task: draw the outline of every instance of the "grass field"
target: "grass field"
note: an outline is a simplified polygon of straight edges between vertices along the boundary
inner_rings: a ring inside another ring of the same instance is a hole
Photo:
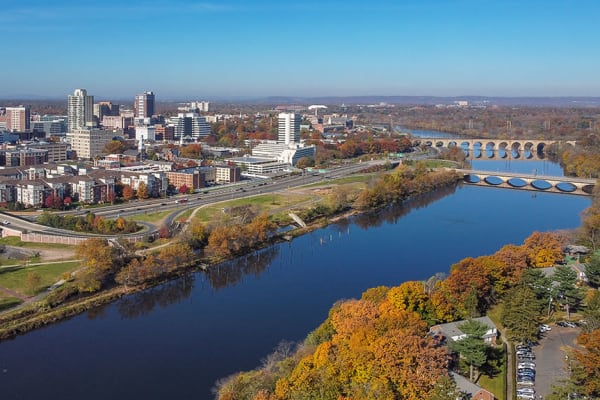
[[[154,223],[160,221],[173,212],[172,209],[168,211],[163,211],[149,212],[142,214],[135,215],[127,218],[129,220],[140,222]]]
[[[0,295],[0,311],[11,308],[21,303],[22,302],[20,299],[12,297],[5,296],[1,294]]]
[[[25,248],[30,249],[58,249],[56,250],[65,249],[73,249],[75,246],[59,244],[42,243],[24,242],[20,240],[20,238],[13,236],[2,238],[0,240],[0,246],[1,244],[12,246]]]
[[[33,295],[37,293],[60,280],[62,275],[66,272],[71,272],[79,268],[80,264],[78,261],[73,261],[69,262],[63,262],[36,266],[26,267],[15,270],[11,270],[3,272],[0,269],[0,285],[7,288],[26,295]],[[40,277],[35,286],[31,288],[27,277],[29,272],[33,272]]]
[[[252,206],[260,213],[264,212],[268,214],[276,213],[278,209],[294,207],[296,205],[304,203],[313,200],[314,196],[290,193],[291,194],[266,194],[223,202],[202,208],[196,213],[195,218],[199,221],[205,223],[209,222],[215,219],[216,215],[220,215],[225,210],[241,206]]]

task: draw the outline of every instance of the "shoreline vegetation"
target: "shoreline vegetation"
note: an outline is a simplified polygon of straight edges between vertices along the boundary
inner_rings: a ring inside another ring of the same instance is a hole
[[[0,340],[8,339],[42,326],[62,320],[123,297],[166,282],[177,277],[211,267],[217,264],[313,231],[338,220],[362,213],[375,211],[392,204],[402,202],[444,187],[455,186],[461,178],[452,171],[439,171],[428,169],[422,162],[413,167],[400,166],[390,171],[384,171],[378,179],[373,179],[364,187],[341,187],[328,193],[325,199],[311,206],[294,211],[306,224],[306,228],[298,228],[277,234],[278,227],[290,225],[291,221],[261,213],[251,207],[240,206],[226,215],[222,215],[210,222],[200,222],[194,219],[187,222],[187,229],[158,250],[149,249],[143,256],[129,243],[121,240],[117,246],[111,246],[103,239],[90,239],[77,247],[77,257],[82,260],[80,270],[70,276],[63,285],[53,290],[45,297],[14,310],[6,310],[0,314]]]

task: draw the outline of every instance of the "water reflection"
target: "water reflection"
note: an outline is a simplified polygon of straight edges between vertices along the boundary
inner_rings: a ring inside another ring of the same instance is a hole
[[[205,273],[212,288],[219,289],[235,285],[243,281],[244,276],[250,274],[257,276],[264,272],[277,256],[279,252],[278,246],[273,246],[268,249],[257,251],[248,255],[229,261],[217,265],[208,269]]]
[[[126,319],[131,319],[150,314],[157,306],[164,308],[179,303],[183,300],[189,298],[193,290],[195,277],[193,274],[189,274],[153,288],[125,297],[117,303],[117,309],[120,315]]]
[[[359,227],[366,230],[372,227],[378,227],[385,223],[396,223],[399,219],[408,214],[411,210],[425,207],[434,202],[444,197],[454,193],[456,190],[456,186],[445,187],[406,201],[399,205],[392,205],[376,212],[369,212],[355,216],[351,222],[356,224]]]

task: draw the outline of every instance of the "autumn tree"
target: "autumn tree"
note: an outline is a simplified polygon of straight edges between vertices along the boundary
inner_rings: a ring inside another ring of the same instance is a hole
[[[25,277],[25,282],[27,290],[27,292],[34,295],[39,286],[41,282],[41,277],[37,272],[33,271],[28,271]]]
[[[536,231],[525,240],[524,245],[528,255],[528,261],[531,266],[540,267],[549,267],[555,265],[558,261],[563,259],[562,245],[557,234],[549,232],[538,232]]]
[[[83,270],[78,273],[76,282],[80,291],[85,292],[94,292],[100,289],[114,269],[113,259],[116,259],[115,249],[109,245],[107,241],[103,239],[91,238],[81,243],[77,246],[76,253],[78,257],[82,260],[81,263]]]
[[[127,201],[131,200],[135,198],[135,192],[131,186],[129,185],[123,185],[122,192],[122,194],[123,200]]]
[[[147,184],[144,182],[140,182],[138,186],[137,193],[137,197],[140,199],[148,199],[150,196]]]
[[[121,141],[117,140],[112,140],[105,145],[105,152],[109,154],[121,154],[125,150],[125,146]]]
[[[574,352],[574,358],[580,368],[574,368],[573,377],[576,381],[582,393],[590,398],[600,398],[600,328],[588,333],[581,334],[579,338],[579,343],[584,347],[581,350],[577,349]]]

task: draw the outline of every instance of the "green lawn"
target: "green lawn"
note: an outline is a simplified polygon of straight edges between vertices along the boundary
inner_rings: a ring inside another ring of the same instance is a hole
[[[236,207],[249,205],[254,207],[260,212],[264,212],[268,214],[275,212],[280,208],[292,207],[307,201],[311,200],[314,196],[295,194],[265,194],[256,196],[228,201],[223,202],[205,207],[201,209],[196,213],[195,218],[201,222],[206,223],[212,221],[216,215],[220,215],[225,210]]]
[[[159,221],[163,219],[175,211],[171,210],[169,211],[151,212],[147,212],[143,214],[140,214],[129,217],[126,219],[138,222],[142,222],[153,223]]]
[[[40,243],[28,242],[24,242],[18,237],[12,236],[7,237],[0,239],[0,246],[1,244],[17,247],[36,249],[36,248],[45,249],[72,249],[76,246],[60,244]]]
[[[1,294],[0,295],[0,311],[11,308],[21,303],[22,302],[20,299],[12,297],[5,296]]]
[[[0,269],[0,286],[2,286],[26,295],[32,295],[37,293],[60,280],[62,275],[66,272],[71,272],[78,268],[81,264],[77,261],[63,262],[58,263],[27,267],[16,270],[4,271],[3,273]],[[29,272],[33,272],[39,276],[39,280],[33,289],[28,283],[27,278]]]

